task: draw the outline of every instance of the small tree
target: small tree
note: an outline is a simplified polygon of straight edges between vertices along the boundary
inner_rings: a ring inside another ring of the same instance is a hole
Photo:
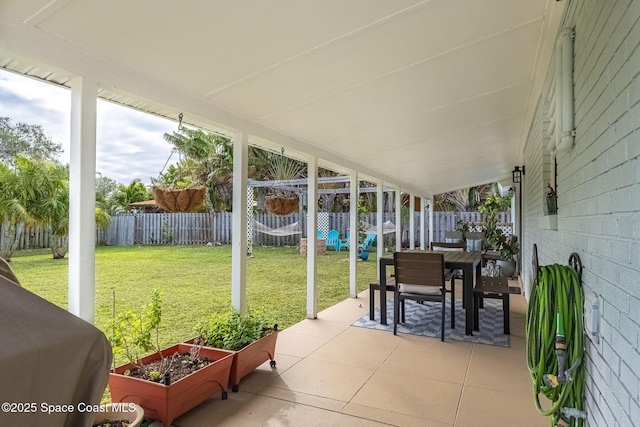
[[[478,207],[478,211],[484,216],[484,230],[485,232],[483,245],[492,244],[498,238],[496,229],[497,223],[497,214],[506,210],[511,204],[511,197],[501,197],[498,193],[494,193],[487,197],[487,198],[482,205]]]

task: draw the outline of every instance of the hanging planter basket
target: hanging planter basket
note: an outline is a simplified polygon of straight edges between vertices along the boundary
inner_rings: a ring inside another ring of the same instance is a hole
[[[265,206],[267,211],[274,214],[279,215],[286,215],[295,212],[299,210],[299,199],[298,195],[294,195],[288,196],[278,196],[272,195],[266,196],[265,201]]]
[[[153,195],[156,202],[159,207],[168,212],[174,213],[181,212],[193,212],[199,209],[204,204],[205,192],[206,190],[204,186],[193,187],[182,189],[175,189],[153,186],[152,189]]]

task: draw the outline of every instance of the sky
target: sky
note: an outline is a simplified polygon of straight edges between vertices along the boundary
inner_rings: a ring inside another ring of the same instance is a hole
[[[97,141],[96,170],[105,176],[127,185],[136,177],[146,184],[150,184],[150,178],[157,178],[170,155],[172,147],[163,139],[163,134],[177,130],[177,122],[154,116],[98,99],[97,106],[97,124],[96,137]],[[60,159],[64,164],[69,162],[70,108],[70,90],[19,75],[0,70],[0,116],[9,117],[14,125],[19,122],[42,126],[45,134],[55,142],[62,145],[64,152]],[[174,154],[170,163],[174,163],[178,160]]]

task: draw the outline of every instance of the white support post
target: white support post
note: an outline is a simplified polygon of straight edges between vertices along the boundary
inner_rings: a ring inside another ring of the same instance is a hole
[[[423,250],[425,249],[425,215],[426,201],[425,197],[420,197],[420,249]]]
[[[402,250],[402,218],[401,214],[402,204],[402,196],[401,192],[400,187],[396,187],[395,194],[396,195],[395,200],[395,211],[396,233],[396,251],[399,252]]]
[[[70,312],[90,323],[95,322],[95,237],[96,233],[95,214],[96,137],[97,105],[97,82],[83,77],[78,77],[71,80],[71,117],[70,140],[69,220],[68,307]]]
[[[353,299],[357,297],[357,271],[358,239],[358,204],[359,196],[358,175],[357,171],[352,171],[350,177],[350,229],[349,246],[350,252],[349,256],[350,270],[350,295]]]
[[[434,227],[433,218],[434,220],[433,209],[434,205],[433,204],[433,199],[432,196],[429,200],[428,198],[429,206],[428,216],[429,232],[429,247],[431,247],[431,244],[434,240]]]
[[[241,315],[246,314],[247,309],[246,290],[247,229],[247,170],[248,148],[248,135],[244,132],[237,132],[234,134],[233,149],[233,198],[232,227],[232,306],[239,311]]]
[[[317,278],[317,235],[318,221],[317,217],[318,203],[318,190],[317,186],[318,182],[318,174],[317,157],[312,157],[308,163],[308,198],[307,221],[307,318],[312,319],[317,318],[317,301],[318,297]]]
[[[410,201],[409,205],[410,213],[410,220],[409,224],[410,232],[410,236],[409,238],[410,242],[409,249],[415,249],[415,197],[414,193],[409,193]]]
[[[376,233],[377,234],[376,241],[377,255],[378,271],[377,275],[379,276],[379,265],[380,259],[384,253],[384,236],[383,232],[384,212],[384,203],[383,180],[376,180],[377,190],[377,198]],[[379,281],[384,280],[384,278],[378,277]]]

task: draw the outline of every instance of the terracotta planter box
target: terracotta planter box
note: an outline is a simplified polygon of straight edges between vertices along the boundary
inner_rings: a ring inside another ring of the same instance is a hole
[[[276,363],[274,359],[276,342],[277,338],[278,330],[274,330],[272,333],[258,340],[238,351],[234,355],[229,382],[233,392],[237,392],[239,388],[239,383],[241,379],[250,373],[267,360],[271,360],[271,367],[275,369]]]
[[[166,386],[166,385],[123,375],[126,370],[132,369],[136,366],[131,364],[122,365],[110,373],[109,380],[109,386],[113,402],[134,402],[143,408],[146,417],[158,420],[168,426],[174,419],[221,391],[225,400],[234,353],[229,351],[203,347],[200,352],[201,357],[207,357],[216,361],[203,368]],[[164,357],[169,356],[177,351],[181,353],[186,352],[193,346],[189,344],[178,344],[161,351]],[[153,354],[141,359],[141,363],[148,363],[160,359],[160,355]]]
[[[275,358],[275,349],[278,331],[276,328],[272,333],[258,340],[238,351],[231,351],[234,355],[228,383],[234,393],[239,390],[239,383],[241,379],[250,373],[267,360],[271,360],[271,367],[275,368],[276,364]],[[194,339],[185,342],[192,345]],[[213,348],[204,346],[204,348]]]

